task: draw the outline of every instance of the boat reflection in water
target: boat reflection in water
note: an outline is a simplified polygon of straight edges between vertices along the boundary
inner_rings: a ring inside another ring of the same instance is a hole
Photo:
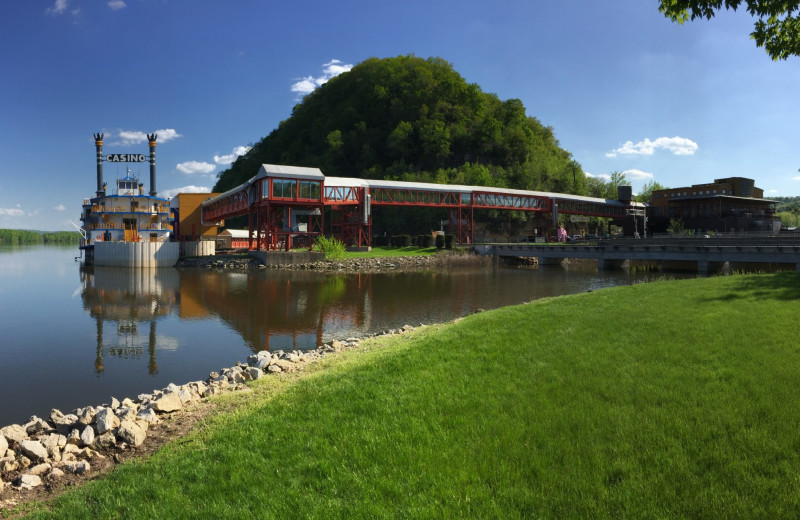
[[[148,373],[176,381],[192,380],[203,374],[245,359],[248,354],[264,350],[310,350],[332,339],[342,339],[409,325],[443,322],[478,311],[555,295],[576,292],[629,282],[627,275],[603,275],[562,270],[524,272],[496,267],[385,273],[332,273],[272,270],[245,273],[202,269],[134,269],[103,267],[92,267],[81,270],[83,308],[94,320],[96,329],[94,373],[133,378],[138,370],[133,362],[147,358]]]
[[[158,320],[172,313],[179,300],[179,273],[173,269],[131,269],[104,267],[86,267],[81,270],[83,308],[96,322],[96,345],[95,372],[99,374],[105,371],[104,359],[108,356],[136,360],[147,358],[148,374],[155,375],[159,372],[156,354],[157,346],[162,349],[169,348],[169,338],[157,339],[156,328]]]

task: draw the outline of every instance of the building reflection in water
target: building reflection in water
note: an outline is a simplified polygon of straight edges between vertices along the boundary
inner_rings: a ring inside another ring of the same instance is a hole
[[[188,270],[180,272],[180,316],[189,319],[203,319],[211,315],[218,317],[240,334],[251,351],[276,349],[291,350],[313,349],[324,342],[324,335],[339,330],[355,331],[368,328],[371,320],[369,301],[371,294],[368,274],[349,277],[303,272],[220,273],[211,271]]]
[[[147,357],[148,372],[152,375],[158,374],[157,356],[157,320],[170,314],[179,301],[179,275],[175,269],[129,269],[105,267],[86,267],[81,269],[83,307],[96,321],[96,346],[95,373],[103,373],[106,356],[138,360]]]
[[[136,360],[146,358],[150,375],[158,374],[157,351],[191,345],[175,359],[199,353],[241,348],[242,344],[219,343],[202,333],[209,329],[197,325],[203,322],[217,322],[236,332],[248,350],[310,350],[330,339],[347,337],[404,325],[441,321],[473,312],[480,306],[496,307],[486,288],[497,286],[493,271],[441,271],[380,274],[337,274],[302,271],[268,271],[241,273],[199,269],[130,269],[93,267],[81,270],[83,307],[96,321],[96,348],[95,371],[103,374],[108,358]],[[495,292],[506,294],[521,291],[517,301],[524,301],[529,293],[520,283],[511,283]],[[157,334],[158,321],[178,338],[169,338]]]

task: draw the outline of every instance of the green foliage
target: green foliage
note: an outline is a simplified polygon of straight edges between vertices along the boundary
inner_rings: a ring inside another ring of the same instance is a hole
[[[459,184],[468,184],[578,193],[584,193],[584,177],[580,164],[573,160],[570,153],[560,147],[552,128],[527,115],[521,100],[515,99],[502,101],[495,95],[482,92],[477,85],[468,83],[445,61],[439,58],[423,59],[411,55],[384,59],[370,58],[349,71],[332,79],[307,96],[294,108],[291,116],[221,173],[213,191],[225,191],[244,182],[255,174],[263,162],[318,167],[327,175],[336,176]]]
[[[325,254],[326,259],[331,260],[339,260],[345,257],[346,247],[342,241],[332,237],[327,237],[323,235],[318,235],[315,240],[315,247]]]
[[[671,218],[669,225],[667,229],[667,232],[678,235],[686,233],[686,228],[682,219]]]
[[[455,241],[455,237],[456,238],[454,234],[446,234],[445,237],[445,248],[449,250],[451,250]]]
[[[798,214],[790,212],[778,212],[776,215],[781,221],[783,228],[787,228],[798,227],[800,224],[800,217]]]
[[[443,249],[445,246],[445,238],[443,234],[439,234],[436,236],[435,243],[435,247],[438,249]]]
[[[412,237],[407,234],[397,235],[393,236],[391,242],[392,242],[392,246],[397,247],[411,247],[412,243]]]
[[[80,233],[67,231],[65,232],[43,232],[43,239],[45,244],[79,244],[81,237]]]
[[[4,229],[0,229],[0,244],[7,245],[36,244],[78,244],[80,240],[81,236],[78,232],[43,232],[26,230]]]
[[[618,187],[624,185],[628,185],[629,183],[624,173],[618,171],[614,171],[609,176],[609,180],[604,180],[603,177],[586,177],[584,181],[586,187],[587,195],[600,198],[617,200],[618,196]]]
[[[636,195],[635,200],[638,202],[647,203],[651,202],[651,197],[653,191],[669,189],[654,180],[650,182],[645,184],[640,192]]]
[[[773,200],[777,201],[778,203],[776,206],[776,212],[787,212],[792,213],[796,215],[800,215],[800,196],[795,196],[791,197],[769,197]]]
[[[800,56],[800,1],[796,0],[661,0],[659,10],[673,21],[681,23],[698,18],[711,19],[722,7],[736,11],[742,4],[751,16],[757,17],[751,37],[758,47],[764,47],[768,55],[774,60],[784,60],[791,56]]]

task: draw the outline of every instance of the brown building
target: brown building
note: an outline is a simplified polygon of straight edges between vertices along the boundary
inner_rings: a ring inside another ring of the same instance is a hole
[[[200,205],[206,200],[219,194],[217,193],[180,193],[170,200],[170,210],[173,214],[174,222],[174,240],[181,241],[214,240],[218,233],[217,222],[206,223],[202,222]]]
[[[699,232],[712,231],[719,233],[765,232],[776,233],[780,230],[781,224],[774,211],[776,201],[763,198],[763,190],[754,186],[754,180],[741,177],[717,179],[712,183],[700,184],[685,187],[653,191],[648,209],[648,228],[651,233],[666,232],[671,219],[680,219],[686,229],[692,229]]]

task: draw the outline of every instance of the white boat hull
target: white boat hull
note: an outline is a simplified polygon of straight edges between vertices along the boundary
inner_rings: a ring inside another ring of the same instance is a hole
[[[86,250],[86,263],[89,265],[115,267],[146,268],[173,267],[179,259],[179,243],[175,242],[96,242],[92,248]]]

